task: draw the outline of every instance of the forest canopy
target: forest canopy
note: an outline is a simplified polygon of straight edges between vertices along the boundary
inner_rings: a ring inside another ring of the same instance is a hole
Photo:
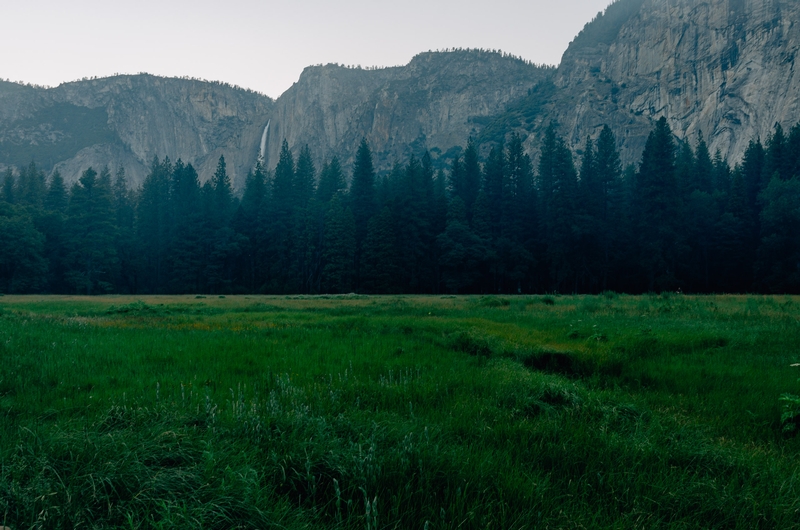
[[[87,168],[69,189],[58,171],[49,178],[32,162],[15,176],[10,170],[0,177],[0,293],[298,293],[597,293],[610,290],[633,293],[665,291],[799,293],[800,281],[800,124],[787,133],[778,125],[764,144],[753,138],[740,164],[731,168],[719,153],[711,154],[702,134],[691,142],[676,140],[664,118],[654,125],[638,165],[622,168],[614,133],[606,126],[595,140],[588,139],[577,159],[553,124],[544,132],[536,165],[524,151],[521,138],[513,134],[482,158],[480,146],[471,138],[447,170],[435,170],[430,155],[398,161],[387,175],[376,174],[368,141],[358,144],[353,171],[346,176],[337,157],[318,165],[307,146],[294,154],[284,140],[277,166],[269,172],[258,163],[249,174],[240,197],[234,193],[223,156],[213,177],[202,185],[191,163],[155,158],[140,189],[129,189],[123,168],[113,175],[106,169]]]

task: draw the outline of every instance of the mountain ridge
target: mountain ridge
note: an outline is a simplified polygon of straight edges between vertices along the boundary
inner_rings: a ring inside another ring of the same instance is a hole
[[[395,161],[429,151],[437,167],[446,167],[470,136],[488,145],[503,141],[512,131],[523,137],[526,150],[535,157],[545,128],[554,120],[574,153],[607,124],[615,132],[624,162],[637,163],[653,123],[664,116],[678,139],[696,142],[701,131],[712,150],[736,164],[752,138],[767,138],[777,122],[787,127],[800,120],[800,80],[795,74],[795,58],[800,48],[800,5],[786,0],[727,0],[715,3],[698,0],[617,0],[585,26],[569,45],[558,67],[544,67],[498,52],[482,50],[454,50],[420,53],[404,66],[361,69],[332,64],[308,66],[294,84],[277,99],[221,83],[143,75],[131,75],[71,82],[47,89],[0,82],[0,170],[29,163],[30,158],[74,181],[85,166],[124,165],[133,185],[142,181],[153,157],[180,158],[195,165],[203,181],[211,176],[219,156],[225,154],[234,185],[240,188],[257,159],[262,133],[269,122],[265,164],[274,167],[284,139],[295,153],[308,144],[318,164],[336,155],[347,169],[362,137],[369,141],[378,170],[387,171]]]

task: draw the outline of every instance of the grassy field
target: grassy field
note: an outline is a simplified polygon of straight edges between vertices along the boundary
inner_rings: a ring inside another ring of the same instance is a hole
[[[607,296],[591,297],[141,297],[0,297],[0,525],[12,528],[331,528],[354,529],[800,528],[800,440],[785,430],[783,393],[799,393],[800,331],[800,299],[788,297]]]

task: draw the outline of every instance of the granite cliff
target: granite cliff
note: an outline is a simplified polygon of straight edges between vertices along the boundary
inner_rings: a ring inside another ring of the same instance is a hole
[[[372,70],[355,69],[332,65],[308,67],[295,84],[276,101],[268,144],[268,162],[276,162],[283,138],[295,151],[307,143],[318,157],[340,156],[345,166],[349,163],[361,138],[366,137],[372,147],[377,167],[387,170],[395,160],[400,160],[411,154],[420,155],[428,149],[436,159],[454,147],[464,145],[470,135],[478,135],[495,116],[503,113],[510,104],[523,98],[533,86],[552,75],[553,69],[538,67],[520,59],[494,52],[475,50],[419,53],[407,66]]]
[[[800,3],[793,0],[617,0],[583,29],[566,51],[558,68],[543,68],[501,53],[471,50],[421,53],[404,66],[376,69],[347,68],[339,65],[309,66],[294,85],[275,101],[256,93],[217,83],[139,75],[80,81],[46,89],[0,82],[0,170],[34,160],[45,169],[59,168],[68,180],[74,180],[86,166],[124,165],[134,184],[141,182],[154,155],[194,163],[204,181],[214,172],[219,154],[225,154],[234,185],[241,188],[247,171],[255,164],[264,127],[270,123],[266,146],[267,167],[274,167],[284,138],[296,153],[307,143],[318,162],[336,154],[347,167],[362,136],[369,140],[378,169],[387,169],[397,160],[429,150],[436,162],[446,164],[471,135],[488,145],[514,131],[523,135],[527,149],[535,156],[543,130],[553,119],[576,152],[607,123],[616,133],[625,162],[637,162],[653,122],[665,116],[677,137],[694,143],[702,131],[711,148],[736,163],[752,137],[766,138],[778,122],[787,128],[800,120],[800,81],[794,71],[800,40]]]
[[[306,143],[321,157],[336,153],[347,161],[361,136],[368,137],[383,168],[399,157],[429,149],[444,161],[451,147],[463,145],[471,134],[484,143],[500,141],[512,130],[524,135],[526,148],[535,156],[543,131],[553,119],[576,153],[580,151],[587,137],[596,138],[605,123],[611,126],[617,136],[625,163],[637,163],[654,122],[665,116],[677,138],[695,143],[702,131],[712,152],[718,151],[732,163],[738,162],[751,138],[768,138],[777,122],[787,128],[800,121],[800,82],[794,68],[800,40],[800,3],[793,0],[617,0],[589,23],[570,45],[557,69],[540,68],[490,52],[424,53],[416,57],[405,67],[372,71],[356,71],[330,65],[308,68],[298,82],[276,101],[269,151],[274,160],[284,136],[295,150]]]
[[[194,164],[203,181],[214,173],[220,154],[225,154],[229,173],[236,184],[242,184],[258,153],[260,139],[274,102],[263,95],[222,84],[193,80],[162,78],[149,75],[132,75],[74,82],[47,89],[4,83],[0,84],[0,166],[21,166],[33,160],[47,170],[58,169],[68,181],[75,180],[86,167],[124,167],[132,184],[143,181],[153,157],[181,158]]]
[[[553,80],[553,89],[545,101],[536,102],[542,108],[530,132],[538,132],[552,119],[556,120],[574,148],[578,149],[587,136],[596,136],[605,122],[617,133],[626,161],[637,161],[653,122],[664,116],[677,137],[695,143],[700,132],[705,135],[713,154],[717,149],[732,163],[738,162],[751,138],[767,138],[777,122],[788,128],[800,120],[800,80],[796,74],[795,61],[800,45],[800,3],[793,0],[619,0],[584,29],[567,50]],[[533,150],[537,133],[527,144]]]

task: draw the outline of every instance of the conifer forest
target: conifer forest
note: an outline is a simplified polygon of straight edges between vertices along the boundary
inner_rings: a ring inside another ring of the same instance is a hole
[[[397,162],[388,174],[376,174],[368,141],[359,144],[352,171],[344,171],[337,157],[318,163],[307,147],[294,154],[285,141],[274,171],[256,164],[239,194],[233,190],[223,156],[213,177],[202,185],[193,166],[180,160],[154,159],[142,187],[130,190],[124,172],[90,167],[69,187],[57,172],[48,178],[33,162],[18,174],[8,171],[0,180],[0,293],[142,294],[195,293],[319,294],[324,293],[407,294],[664,292],[719,293],[800,293],[800,124],[787,133],[778,125],[765,141],[753,138],[741,162],[732,167],[718,154],[710,153],[702,135],[690,142],[677,140],[663,118],[654,125],[638,164],[623,168],[613,131],[606,127],[595,141],[587,140],[582,152],[572,153],[553,124],[545,132],[535,164],[523,148],[522,138],[512,134],[504,145],[481,146],[471,139],[447,167],[437,168],[429,154]]]

